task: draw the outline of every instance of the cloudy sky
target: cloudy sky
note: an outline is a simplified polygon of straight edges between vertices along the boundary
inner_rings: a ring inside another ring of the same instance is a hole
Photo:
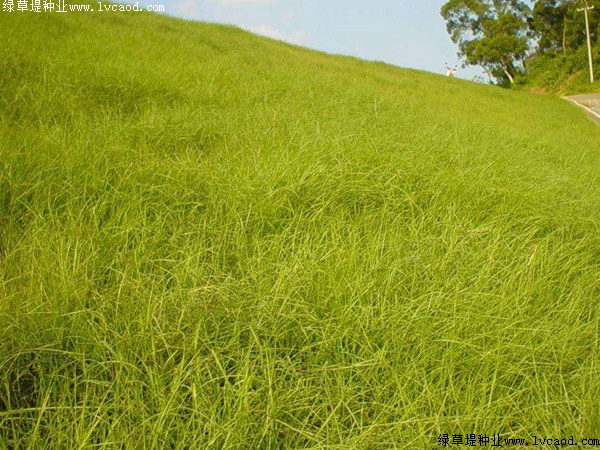
[[[384,61],[398,66],[415,68],[443,74],[446,61],[451,65],[459,64],[456,47],[450,40],[439,12],[445,0],[226,0],[139,0],[139,4],[163,3],[168,14],[189,19],[237,25],[253,32],[319,50],[335,53],[355,56],[370,60]],[[459,70],[457,75],[469,79],[482,72],[476,69]],[[134,1],[125,0],[128,4]]]

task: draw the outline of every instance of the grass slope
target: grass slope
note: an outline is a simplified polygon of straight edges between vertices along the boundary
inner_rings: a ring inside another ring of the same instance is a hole
[[[590,83],[587,48],[583,46],[574,54],[565,56],[559,55],[539,56],[530,62],[527,76],[517,81],[517,88],[558,93],[562,95],[568,95],[600,92],[600,73],[596,64],[595,69],[595,83]],[[594,49],[594,55],[600,55],[600,45]]]
[[[600,438],[600,129],[575,107],[554,97],[514,92],[343,57],[330,56],[261,38],[234,28],[181,21],[144,13],[16,14],[0,15],[0,446],[12,448],[78,448],[100,445],[123,448],[431,448],[440,434],[501,434],[503,438],[540,436]]]

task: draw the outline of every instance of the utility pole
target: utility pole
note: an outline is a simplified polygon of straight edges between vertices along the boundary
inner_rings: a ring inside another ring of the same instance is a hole
[[[593,60],[592,49],[591,36],[589,22],[589,11],[594,9],[594,6],[589,6],[587,0],[582,0],[585,4],[584,8],[578,10],[578,12],[584,12],[585,16],[587,38],[588,56],[589,60],[590,82],[594,84],[594,77]]]

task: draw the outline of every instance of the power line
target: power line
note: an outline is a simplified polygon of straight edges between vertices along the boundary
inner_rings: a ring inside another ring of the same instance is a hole
[[[592,49],[591,36],[589,22],[589,11],[596,8],[593,6],[589,6],[587,0],[582,0],[585,5],[584,8],[576,10],[579,12],[584,12],[585,16],[586,29],[587,37],[588,57],[589,61],[590,81],[592,83],[594,83],[594,77],[593,60]]]

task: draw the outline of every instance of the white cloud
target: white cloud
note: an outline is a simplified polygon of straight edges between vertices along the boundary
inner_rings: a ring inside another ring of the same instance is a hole
[[[262,24],[263,25],[247,26],[242,25],[241,28],[246,30],[260,35],[287,42],[297,44],[305,44],[309,40],[309,36],[307,32],[303,30],[297,30],[290,33],[283,32],[268,25]]]
[[[276,28],[266,24],[252,25],[244,25],[244,20],[260,22],[262,14],[249,14],[251,8],[285,2],[289,0],[205,0],[201,1],[195,0],[176,0],[174,7],[174,13],[180,17],[212,21],[219,23],[235,24],[250,32],[282,41],[299,45],[307,45],[310,40],[309,34],[304,30],[290,27],[294,14],[289,12],[283,14],[284,31],[280,28]]]
[[[178,0],[174,5],[174,10],[176,15],[183,17],[197,17],[200,13],[201,9],[201,5],[195,0]]]
[[[259,5],[270,4],[278,2],[278,0],[213,0],[218,4],[224,6],[248,6]]]
[[[185,17],[189,17],[198,18],[202,12],[214,11],[216,7],[218,10],[227,11],[230,13],[233,8],[243,8],[268,5],[272,5],[281,1],[282,0],[204,0],[200,1],[196,0],[176,0],[173,8],[178,15]]]

